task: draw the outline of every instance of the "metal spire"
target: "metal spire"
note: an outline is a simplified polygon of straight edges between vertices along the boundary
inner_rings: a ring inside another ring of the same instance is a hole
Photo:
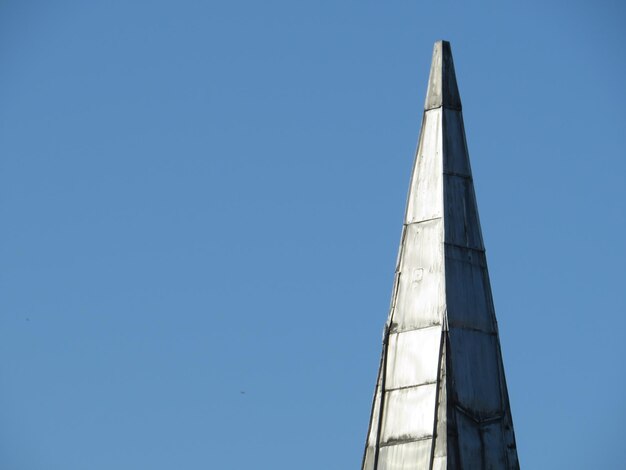
[[[422,125],[409,192],[397,264],[389,316],[385,329],[383,348],[362,469],[369,470],[519,469],[515,440],[500,349],[499,339],[469,161],[459,96],[450,46],[445,40],[435,43]]]

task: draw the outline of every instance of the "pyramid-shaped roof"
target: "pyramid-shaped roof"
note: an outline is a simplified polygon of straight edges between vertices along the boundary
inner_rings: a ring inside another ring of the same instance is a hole
[[[459,95],[450,46],[445,40],[435,43],[420,137],[412,175],[396,270],[390,311],[384,334],[383,348],[362,469],[371,470],[518,469],[519,465],[500,348],[499,338],[473,184]]]

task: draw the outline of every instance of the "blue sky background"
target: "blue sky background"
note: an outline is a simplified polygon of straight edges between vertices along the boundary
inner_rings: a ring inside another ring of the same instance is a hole
[[[7,470],[209,469],[344,470],[360,467],[412,160],[420,125],[433,42],[443,38],[452,42],[497,313],[521,464],[526,469],[612,469],[624,466],[623,424],[626,417],[626,308],[624,283],[626,211],[625,6],[619,1],[508,2],[238,1],[8,1],[0,3],[0,465]]]

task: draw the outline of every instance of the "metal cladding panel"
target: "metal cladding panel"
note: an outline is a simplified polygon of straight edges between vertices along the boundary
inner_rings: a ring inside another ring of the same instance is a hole
[[[443,108],[443,124],[445,131],[443,135],[444,154],[443,167],[444,173],[454,174],[471,178],[471,170],[464,129],[463,117],[461,111]]]
[[[509,468],[507,464],[506,446],[504,440],[504,435],[501,421],[497,421],[489,424],[485,424],[481,426],[481,438],[484,448],[484,465],[486,469],[504,469]]]
[[[380,456],[377,470],[405,470],[428,469],[431,452],[431,439],[422,440],[395,445],[382,447],[380,451]]]
[[[406,223],[412,223],[442,217],[443,213],[443,179],[442,156],[441,109],[434,109],[424,113],[421,134],[407,202]]]
[[[458,449],[458,435],[456,425],[450,425],[451,422],[454,422],[454,409],[450,409],[447,418],[447,424],[448,428],[447,437],[447,454],[445,457],[446,466],[444,468],[452,470],[453,469],[458,469],[462,468],[460,462],[460,455]]]
[[[401,249],[401,255],[398,268],[399,274],[392,321],[392,331],[403,331],[440,324],[445,306],[444,260],[443,249],[443,224],[441,219],[435,219],[405,226]]]
[[[366,453],[362,468],[362,470],[374,470],[375,468],[376,447],[371,447],[367,446]]]
[[[389,336],[388,359],[386,382],[387,390],[436,382],[437,377],[442,333],[440,325],[433,327],[393,334]]]
[[[484,249],[472,181],[470,178],[451,175],[445,175],[444,181],[445,217],[445,242],[451,244],[469,248],[480,251]]]
[[[483,253],[456,247],[448,247],[446,252],[445,271],[447,291],[447,316],[449,328],[470,328],[492,333],[496,332],[495,314],[493,310],[493,306],[487,271]]]
[[[436,456],[433,460],[432,470],[445,470],[449,469],[446,456]],[[425,468],[427,467],[422,467]]]
[[[379,368],[373,401],[368,432],[362,470],[374,470],[374,461],[376,453],[376,449],[378,442],[378,434],[380,418],[382,379],[382,366],[385,358],[381,357],[381,367]]]
[[[438,389],[436,426],[435,437],[435,446],[433,454],[435,459],[446,459],[448,443],[448,424],[447,417],[448,395],[447,360],[448,353],[447,335],[444,331],[442,335],[440,354],[440,363],[438,372],[439,376],[437,385]]]
[[[450,44],[446,41],[438,41],[435,45],[433,51],[432,61],[425,105],[425,109],[429,109],[436,108],[441,106],[456,109],[461,109],[461,102],[458,90],[453,61]]]
[[[457,410],[455,414],[458,434],[458,452],[460,460],[460,468],[464,469],[479,470],[483,470],[483,452],[479,427],[477,423],[470,419],[461,412]]]
[[[381,445],[389,445],[395,442],[418,439],[433,435],[434,419],[436,393],[436,384],[431,384],[415,387],[388,391],[385,395]]]
[[[370,423],[370,429],[368,435],[367,446],[375,446],[377,442],[378,438],[378,429],[380,418],[380,407],[381,399],[380,384],[376,389],[376,390]]]
[[[502,428],[504,443],[506,447],[507,461],[510,469],[515,470],[519,470],[519,463],[513,426],[510,408],[507,399],[506,412],[502,422]]]
[[[451,371],[456,402],[465,410],[477,419],[483,419],[501,415],[503,413],[502,390],[500,374],[500,355],[497,335],[460,328],[451,328],[449,332],[449,344]]]

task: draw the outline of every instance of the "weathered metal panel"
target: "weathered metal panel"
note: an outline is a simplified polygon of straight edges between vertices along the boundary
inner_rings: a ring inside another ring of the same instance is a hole
[[[372,410],[370,426],[370,430],[368,434],[368,438],[367,443],[368,446],[375,446],[377,443],[378,430],[380,418],[381,399],[381,395],[380,386],[378,386],[375,394],[374,401],[374,405]]]
[[[503,411],[499,356],[498,339],[496,335],[472,330],[457,328],[453,328],[448,332],[451,369],[449,372],[453,377],[457,403],[478,420],[500,415]]]
[[[449,467],[448,465],[447,458],[444,454],[444,456],[435,456],[433,460],[432,470],[446,470],[450,468],[455,468],[453,467]],[[414,469],[418,468],[419,467],[414,467]],[[426,468],[428,467],[424,467],[422,468]]]
[[[458,451],[460,459],[460,468],[464,469],[481,470],[485,468],[483,465],[483,452],[479,427],[476,423],[461,412],[456,410],[456,420],[458,440]]]
[[[431,384],[414,387],[389,391],[385,394],[383,423],[381,439],[381,444],[387,445],[399,441],[404,441],[410,439],[417,439],[432,435],[434,422],[434,415],[436,395],[436,384]]]
[[[386,382],[387,389],[394,389],[434,382],[437,380],[441,340],[441,326],[433,327],[393,334],[389,336],[388,359]]]
[[[504,435],[501,421],[481,425],[481,440],[484,447],[484,466],[488,469],[504,469],[508,468],[507,464],[506,445],[504,439]]]
[[[444,259],[443,228],[441,219],[436,219],[408,225],[405,227],[401,257],[399,267],[399,273],[397,293],[392,321],[392,331],[402,331],[431,326],[440,323],[445,307]]]
[[[519,470],[519,463],[512,420],[509,403],[508,402],[508,398],[505,394],[506,405],[505,406],[506,412],[502,422],[502,429],[507,458],[507,469]]]
[[[445,131],[443,134],[443,146],[444,150],[443,161],[443,165],[444,173],[457,175],[471,178],[472,175],[464,130],[464,125],[461,111],[443,108],[443,124]]]
[[[448,379],[447,374],[448,340],[446,331],[442,331],[442,336],[440,344],[440,352],[438,372],[436,416],[435,433],[436,436],[434,444],[435,448],[433,454],[434,459],[441,461],[445,461],[448,453],[448,422],[447,418],[448,396]]]
[[[442,217],[443,213],[443,169],[442,156],[441,109],[437,109],[425,112],[422,127],[422,132],[416,156],[416,160],[411,180],[405,222],[412,223]]]
[[[450,175],[446,175],[444,179],[445,229],[445,239],[446,243],[474,249],[479,251],[484,250],[482,238],[472,181],[468,178]]]
[[[376,449],[378,444],[378,433],[379,429],[381,405],[382,387],[382,377],[384,361],[384,350],[381,359],[377,379],[370,418],[368,433],[366,441],[366,445],[362,468],[364,470],[374,470],[374,465],[376,453]]]
[[[432,442],[431,438],[419,441],[411,442],[398,445],[387,446],[381,448],[379,465],[377,470],[405,470],[428,469]]]
[[[375,470],[375,465],[376,447],[374,446],[368,446],[366,450],[366,453],[362,468],[362,470]]]
[[[447,316],[449,328],[469,328],[491,333],[496,333],[495,313],[494,315],[487,271],[483,253],[456,247],[448,247],[446,251],[445,271],[447,292]]]

